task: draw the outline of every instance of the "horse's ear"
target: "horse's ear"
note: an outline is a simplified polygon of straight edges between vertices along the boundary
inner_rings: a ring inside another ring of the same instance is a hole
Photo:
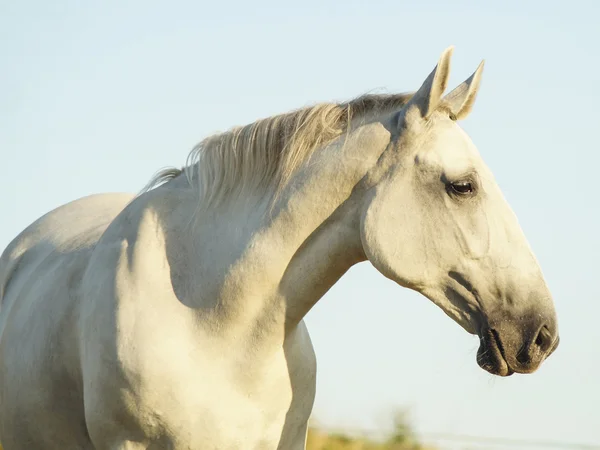
[[[450,62],[452,54],[454,50],[454,46],[449,46],[441,55],[437,65],[429,75],[417,92],[413,96],[407,106],[416,105],[419,109],[423,118],[428,118],[431,113],[436,109],[447,86],[450,72]]]
[[[458,86],[444,97],[444,102],[448,104],[457,120],[465,119],[471,111],[479,88],[484,65],[484,61],[482,61],[476,70],[468,79]]]

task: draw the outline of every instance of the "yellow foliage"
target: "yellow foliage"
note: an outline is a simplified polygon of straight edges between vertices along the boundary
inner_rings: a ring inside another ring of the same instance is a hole
[[[343,434],[327,433],[316,427],[309,428],[307,440],[307,450],[437,450],[433,447],[428,447],[421,444],[416,436],[408,418],[406,411],[397,411],[393,417],[393,428],[387,437],[377,441],[360,437],[352,437]]]
[[[329,434],[313,428],[309,430],[307,440],[307,450],[436,450],[435,448],[423,446],[415,442],[399,440],[393,437],[381,442],[377,442],[362,438],[355,438],[340,434]]]

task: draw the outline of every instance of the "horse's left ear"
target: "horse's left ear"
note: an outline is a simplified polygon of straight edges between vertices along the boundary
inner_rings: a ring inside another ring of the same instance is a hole
[[[474,73],[465,81],[444,97],[443,101],[448,104],[457,120],[465,119],[471,111],[479,88],[484,65],[484,61],[482,61]]]
[[[450,62],[454,47],[450,46],[442,53],[436,66],[404,108],[408,109],[415,105],[420,112],[421,117],[428,118],[438,106],[445,90],[447,86],[450,70]]]

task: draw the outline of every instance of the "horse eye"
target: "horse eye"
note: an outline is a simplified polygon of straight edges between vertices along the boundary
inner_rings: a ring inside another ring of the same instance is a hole
[[[465,195],[472,194],[474,190],[473,187],[472,183],[467,181],[462,181],[464,182],[455,182],[450,184],[451,189],[457,194],[461,195]]]

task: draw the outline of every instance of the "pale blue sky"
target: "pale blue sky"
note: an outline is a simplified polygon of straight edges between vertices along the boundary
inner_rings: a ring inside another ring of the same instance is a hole
[[[600,444],[600,277],[598,258],[600,251],[598,199],[600,72],[598,58],[600,3],[593,1],[406,1],[307,0],[302,2],[104,1],[0,1],[0,192],[0,247],[4,248],[17,233],[43,213],[74,198],[101,191],[138,191],[159,167],[183,164],[190,148],[207,134],[318,101],[346,99],[373,89],[391,92],[415,90],[434,66],[442,49],[455,44],[451,81],[452,87],[467,77],[484,57],[487,65],[474,113],[464,124],[512,205],[539,259],[555,297],[561,331],[561,346],[535,375],[498,379],[484,372],[474,363],[478,340],[467,334],[423,297],[395,285],[364,263],[352,269],[309,314],[308,321],[318,358],[318,390],[314,416],[325,425],[374,429],[384,423],[391,409],[410,406],[417,430],[551,440],[581,441]]]

